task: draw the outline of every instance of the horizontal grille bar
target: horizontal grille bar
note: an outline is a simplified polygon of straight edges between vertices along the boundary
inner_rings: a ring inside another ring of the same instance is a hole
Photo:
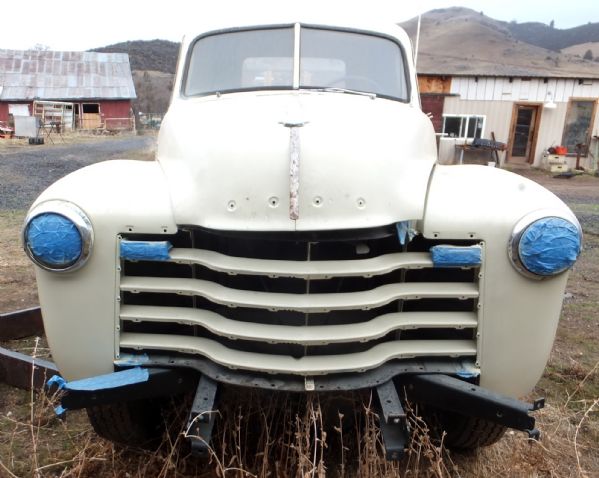
[[[198,337],[158,334],[122,333],[120,339],[121,348],[175,351],[186,354],[198,354],[229,368],[301,375],[319,375],[324,374],[363,371],[375,368],[391,360],[421,357],[456,357],[476,355],[476,342],[469,340],[417,340],[385,342],[377,345],[366,351],[352,354],[336,355],[306,356],[299,358],[281,355],[271,355],[233,350],[215,341]]]
[[[434,266],[429,253],[394,253],[366,259],[326,261],[303,261],[255,259],[230,256],[208,250],[176,248],[170,251],[170,261],[178,263],[200,265],[216,271],[232,274],[261,275],[272,277],[290,277],[308,279],[325,279],[333,277],[346,277],[357,276],[368,277],[390,273],[398,269],[418,269]]]
[[[365,342],[382,337],[392,331],[425,328],[450,328],[454,329],[475,328],[477,324],[477,315],[472,312],[402,312],[385,314],[368,321],[354,324],[311,326],[291,326],[244,322],[228,319],[216,313],[206,310],[175,307],[135,306],[128,305],[121,307],[120,318],[127,321],[167,322],[201,326],[215,334],[229,338],[274,343],[290,343],[304,345],[323,345],[333,343]]]
[[[479,292],[476,283],[403,283],[387,284],[371,290],[347,293],[313,294],[296,294],[249,291],[228,288],[206,280],[151,277],[123,277],[120,287],[122,291],[135,293],[144,292],[202,296],[212,302],[232,307],[260,308],[270,310],[290,310],[308,313],[327,312],[334,310],[365,310],[383,306],[395,300],[416,300],[425,298],[458,299],[473,299],[478,297]]]

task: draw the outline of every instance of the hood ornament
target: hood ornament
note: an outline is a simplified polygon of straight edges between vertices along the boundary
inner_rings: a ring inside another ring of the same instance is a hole
[[[308,121],[283,121],[279,123],[290,129],[290,143],[289,152],[290,156],[289,175],[289,218],[293,220],[299,219],[299,190],[300,178],[299,174],[300,162],[300,142],[299,129],[308,123]]]

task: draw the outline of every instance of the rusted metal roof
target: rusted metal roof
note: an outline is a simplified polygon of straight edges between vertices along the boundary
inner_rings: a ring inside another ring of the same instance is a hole
[[[47,100],[102,99],[132,99],[136,97],[128,55],[123,53],[71,52],[47,51],[25,51],[0,49],[0,100],[32,100],[36,99]]]

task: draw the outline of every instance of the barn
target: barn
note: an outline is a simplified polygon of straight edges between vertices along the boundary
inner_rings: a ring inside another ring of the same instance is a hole
[[[51,124],[63,130],[79,129],[90,130],[105,129],[109,130],[134,129],[132,102],[136,96],[128,55],[121,53],[74,52],[54,51],[24,51],[0,49],[0,121],[13,125],[16,116],[38,116],[43,124]]]

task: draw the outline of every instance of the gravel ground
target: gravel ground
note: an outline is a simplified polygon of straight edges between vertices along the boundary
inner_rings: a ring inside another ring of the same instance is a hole
[[[545,171],[534,169],[525,169],[513,171],[537,182],[551,191],[567,203],[576,215],[585,233],[589,234],[599,235],[599,178],[586,174],[577,176],[567,179],[556,177]]]
[[[139,159],[140,153],[144,160],[151,157],[156,143],[156,136],[127,136],[114,138],[104,138],[88,142],[62,145],[26,146],[10,149],[0,149],[0,210],[18,210],[27,209],[38,195],[53,182],[71,172],[82,167],[105,160],[127,158]],[[586,175],[575,177],[571,179],[557,179],[547,172],[533,169],[519,169],[514,171],[539,183],[551,190],[569,205],[577,215],[586,233],[599,234],[599,178]]]
[[[73,171],[94,163],[106,160],[127,158],[129,154],[138,153],[142,151],[150,151],[154,149],[156,140],[155,136],[128,136],[113,138],[105,138],[83,143],[59,145],[25,146],[8,150],[0,150],[0,209],[27,209],[39,194],[55,181]]]

